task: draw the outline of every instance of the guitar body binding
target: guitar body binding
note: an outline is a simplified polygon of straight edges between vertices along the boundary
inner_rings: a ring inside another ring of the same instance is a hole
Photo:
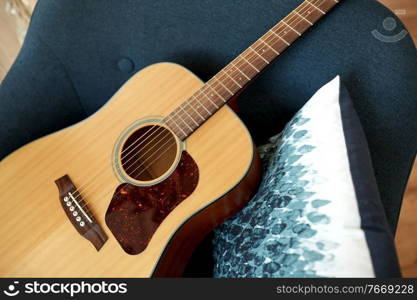
[[[153,168],[146,177],[129,172],[130,161],[123,161],[123,155],[136,146],[128,140],[142,128],[157,125],[165,127],[160,118],[164,118],[205,84],[188,70],[176,64],[160,63],[148,67],[135,74],[100,110],[85,120],[72,126],[34,141],[15,151],[0,162],[0,233],[2,245],[0,256],[0,276],[9,277],[127,277],[180,276],[194,249],[208,232],[241,209],[254,194],[259,183],[261,173],[256,152],[249,132],[241,121],[229,107],[224,106],[184,141],[172,136],[172,132],[165,131],[168,139],[175,140],[175,149],[159,168]],[[72,189],[58,188],[54,182],[66,175],[70,178],[72,186],[81,189],[82,203],[88,205],[88,216],[94,223],[92,229],[101,229],[100,242],[92,245],[92,237],[84,236],[84,226],[69,219],[69,212],[63,210],[65,197],[76,198],[78,193]],[[119,167],[126,177],[120,176],[115,168],[115,159],[119,160]],[[140,205],[146,205],[147,209],[140,211]],[[165,202],[169,207],[162,206],[158,201]],[[135,230],[142,233],[135,236]]]

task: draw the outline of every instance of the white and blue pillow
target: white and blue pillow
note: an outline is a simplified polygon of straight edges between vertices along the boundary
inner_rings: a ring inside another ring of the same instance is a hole
[[[379,196],[365,136],[347,91],[337,77],[318,91],[304,106],[288,124],[280,135],[272,139],[271,144],[262,148],[264,162],[266,166],[263,181],[257,194],[241,212],[226,222],[216,230],[214,239],[215,277],[399,277],[400,273],[393,241]]]

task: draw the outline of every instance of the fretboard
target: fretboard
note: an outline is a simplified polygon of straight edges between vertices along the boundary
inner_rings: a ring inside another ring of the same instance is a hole
[[[305,0],[304,2],[267,32],[241,54],[220,71],[192,96],[179,106],[169,115],[164,120],[167,124],[181,140],[184,140],[190,135],[235,95],[243,89],[253,79],[296,40],[330,10],[342,0]]]

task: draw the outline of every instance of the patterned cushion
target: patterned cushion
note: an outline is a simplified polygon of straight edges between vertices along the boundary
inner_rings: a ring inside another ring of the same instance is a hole
[[[264,177],[258,193],[243,210],[216,230],[214,239],[215,277],[396,277],[400,274],[392,236],[389,231],[377,188],[365,136],[347,91],[337,78],[321,88],[292,119],[281,134],[271,139],[271,144],[260,148],[265,168]]]

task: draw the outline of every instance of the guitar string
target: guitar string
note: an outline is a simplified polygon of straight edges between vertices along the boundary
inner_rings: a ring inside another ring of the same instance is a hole
[[[166,152],[167,152],[169,148],[176,144],[177,143],[173,143],[170,147],[165,150],[156,160]],[[164,149],[163,148],[167,143],[169,141],[166,141],[163,146],[160,147],[160,149]],[[141,165],[140,165],[134,169],[133,172],[135,172]],[[140,158],[134,162],[134,164],[140,160],[142,159]],[[149,165],[150,167],[155,161],[155,160]],[[301,22],[298,22],[295,26],[299,24]],[[142,162],[142,165],[146,163],[144,162],[146,161]],[[324,3],[323,1],[319,6]],[[337,1],[336,0],[332,0],[335,1],[337,4]],[[151,148],[153,148],[157,145],[155,145]],[[150,149],[146,152],[148,152],[152,149]],[[148,157],[149,159],[152,155]],[[127,170],[129,168],[126,168],[126,172]],[[140,174],[136,175],[139,176],[140,176]],[[156,150],[155,155],[157,152]],[[325,1],[327,0],[322,0]],[[143,173],[145,170],[142,172]],[[284,19],[285,21],[285,18]]]
[[[127,153],[124,155],[122,155],[122,160],[147,140],[150,138],[159,131],[160,131],[154,139],[155,139],[164,133],[164,128],[158,126],[156,130],[144,138],[140,139],[140,138],[135,141],[135,142],[131,144],[125,149],[121,152],[123,153],[127,150],[133,146],[140,140],[142,140],[142,141]],[[81,194],[83,193],[81,191],[90,185],[90,182],[82,186],[77,189],[80,195]],[[139,152],[131,156],[124,164],[126,164],[140,154],[140,150]],[[145,135],[151,131],[155,126],[154,124],[144,135]],[[201,89],[195,94],[197,96],[199,91],[201,94],[204,90],[205,89]],[[225,72],[224,74],[221,74],[221,78],[228,76]],[[233,78],[238,71],[236,71],[232,74]],[[127,171],[132,165],[136,164],[134,163],[130,166],[128,166],[126,170]],[[150,149],[145,153],[144,152],[143,156],[148,153],[151,149]],[[174,119],[176,115],[172,115],[172,119]],[[186,104],[191,106],[187,100]],[[240,61],[237,65],[241,65]],[[190,115],[190,119],[194,119]],[[181,112],[178,109],[177,113]],[[161,141],[159,142],[161,142],[165,139],[161,139]],[[142,158],[140,157],[137,159],[139,160]],[[270,37],[267,38],[268,42]],[[194,113],[191,114],[195,117]],[[282,25],[281,23],[281,27],[283,27]],[[198,100],[196,96],[195,98]]]
[[[174,145],[177,143],[173,143],[175,144],[172,144],[167,148],[165,152],[161,153],[156,160],[160,157]],[[143,163],[136,167],[133,171],[134,172],[143,165],[146,161],[146,159]],[[162,147],[166,145],[168,142],[167,140]],[[146,171],[147,168],[144,169],[142,173],[145,171]],[[152,157],[152,155],[148,157],[148,159]],[[320,5],[324,3],[323,2],[319,5],[320,6],[322,6]],[[154,162],[149,165],[151,166]],[[301,21],[297,23],[297,24],[301,22]],[[153,147],[154,148],[156,145],[153,146]],[[311,14],[311,12],[308,13]],[[140,160],[140,159],[141,158],[137,159]],[[137,175],[140,176],[140,175],[141,174]],[[319,3],[314,3],[317,4]],[[337,2],[336,0],[335,2]],[[302,16],[301,14],[300,16]],[[284,20],[285,22],[285,19]]]
[[[152,153],[143,163],[136,167],[133,171],[132,177],[135,178],[134,173],[137,169],[141,167],[144,163],[152,157]],[[174,145],[177,143],[172,143],[168,149],[160,155],[159,154],[158,158],[164,154],[166,152]],[[127,169],[134,165],[136,165],[134,164],[142,159],[140,158],[138,158],[138,160],[126,169],[126,173],[127,171]],[[154,162],[144,169],[142,173],[149,167],[154,163]],[[162,147],[165,146],[168,142],[167,140],[163,145]],[[79,196],[81,196],[81,193],[78,189]],[[156,143],[152,148],[156,147]],[[150,148],[145,154],[151,150]],[[156,150],[155,154],[159,153]],[[163,139],[159,140],[162,141],[163,141]],[[322,2],[319,6],[321,6]],[[285,23],[285,19],[284,17],[284,21]],[[297,23],[297,24],[301,22],[301,21]],[[303,19],[305,20],[304,16]],[[140,173],[139,175],[136,176],[140,176]],[[311,14],[311,12],[308,13]],[[300,15],[301,17],[303,16],[301,15]],[[316,4],[318,4],[317,2]],[[304,14],[303,12],[302,14]],[[143,156],[144,158],[144,155]]]
[[[146,161],[150,159],[153,155],[151,154],[143,163],[136,167],[133,171],[134,172],[143,165]],[[177,143],[173,143],[162,153],[158,156],[158,159],[165,153],[173,146]],[[144,158],[143,157],[138,159],[137,159],[135,163],[134,163],[126,169],[126,171],[137,162]],[[76,196],[81,196],[82,193],[79,191],[82,189],[78,189],[75,191],[79,194]],[[320,6],[327,0],[323,0],[319,5],[318,2],[315,2],[316,5]],[[160,148],[160,149],[166,145],[169,141],[168,139]],[[307,10],[308,11],[309,14],[307,16],[311,14],[311,13],[308,9],[305,11],[300,13],[304,14]],[[281,26],[281,28],[284,27],[286,28],[289,27],[295,31],[291,26]],[[300,22],[301,24],[301,20],[294,26],[294,23],[291,23],[294,27],[299,24]],[[296,9],[302,9],[305,7],[300,6],[300,7]],[[155,161],[148,165],[149,168]],[[258,54],[254,53],[254,55],[252,55],[252,57]],[[146,171],[146,167],[141,174],[145,171]],[[281,29],[278,26],[277,30]],[[285,31],[282,31],[278,34],[280,34]],[[156,154],[158,153],[158,149],[155,153]],[[248,50],[251,48],[248,48],[244,53]],[[156,145],[156,144],[152,147],[153,149]],[[163,139],[159,140],[163,142]],[[150,149],[146,152],[148,152],[152,149]],[[131,177],[135,178],[135,175]],[[85,202],[85,205],[87,205],[87,202]],[[285,23],[285,17],[283,20],[284,20]],[[333,1],[337,2],[336,0]],[[136,176],[140,176],[140,173],[139,175]],[[309,4],[313,5],[310,3],[309,3]],[[268,41],[268,39],[265,40]],[[134,174],[135,173],[131,174],[134,175]]]
[[[250,49],[254,51],[254,53],[253,54],[251,51],[252,57],[258,55],[259,56],[263,59],[264,59],[258,52],[256,48],[255,49],[251,48],[254,45],[252,44],[246,51],[242,53],[243,54],[245,54],[245,52]],[[226,71],[227,66],[222,71],[226,72],[225,73],[227,77],[228,75],[234,82],[234,74],[230,75],[227,74],[227,69]],[[198,124],[194,119],[192,115],[188,114],[186,110],[184,110],[193,122],[197,125],[199,125]],[[138,156],[139,153],[140,155],[140,151],[135,155],[134,155],[124,163],[126,164],[136,156]],[[287,26],[284,27],[289,27],[293,30],[295,31],[294,29],[285,22],[285,17],[282,23]],[[264,42],[264,41],[261,36],[261,38],[257,41],[258,43],[259,40],[268,46],[266,47],[270,47],[271,46]],[[194,109],[203,120],[205,119],[198,113],[198,111],[193,108],[193,106],[187,103],[190,107]],[[299,15],[299,16],[311,25],[311,22],[307,21],[302,15]],[[162,134],[163,130],[154,138],[155,139]],[[134,165],[137,161],[141,159],[141,157],[140,157],[131,165]],[[142,157],[143,159],[143,156],[151,150],[150,148]],[[235,84],[241,88],[241,86],[235,82]],[[126,168],[126,172],[130,167],[130,166]],[[233,64],[234,59],[231,64],[227,65],[233,65]],[[268,41],[268,38],[266,38],[265,41]],[[296,13],[298,8],[295,10],[294,10]],[[151,148],[153,148],[157,145],[155,145]],[[188,99],[186,102],[187,102],[190,100]],[[265,46],[261,47],[264,48],[265,48]],[[164,137],[160,139],[162,140]],[[259,44],[258,46],[255,47],[259,47]],[[267,62],[268,64],[270,63],[268,62]],[[234,95],[233,92],[232,95]]]
[[[187,111],[183,109],[182,105],[178,107],[185,112],[190,118],[193,122],[197,124],[194,119]],[[150,136],[160,129],[164,129],[158,126],[158,128],[150,135],[145,138],[141,143],[145,142]],[[136,142],[140,140],[139,138],[138,140],[133,143],[126,148],[120,153],[122,154],[135,144]],[[203,121],[204,119],[204,118],[194,107],[190,105],[191,108],[200,116]],[[147,133],[151,130],[158,125],[153,125],[144,135],[146,136]],[[198,98],[194,95],[190,98],[195,98],[200,104],[201,105],[200,101],[198,101]],[[203,105],[202,107],[211,115],[211,114]],[[172,115],[172,118],[177,114],[179,113],[179,111]],[[201,89],[195,93],[196,95],[199,91],[201,94],[202,90],[203,89]],[[129,155],[134,149],[130,151],[125,155]],[[297,12],[298,14],[297,9],[301,7],[302,8],[300,5],[295,11],[296,14]],[[188,126],[189,125],[182,120],[181,121]],[[286,25],[285,23],[285,19],[284,17],[283,23]],[[185,102],[188,106],[189,105],[187,101]],[[300,17],[305,20],[304,17],[302,16]],[[223,77],[226,74],[222,74]],[[337,0],[333,1],[337,2]],[[306,20],[308,23],[309,21]],[[211,101],[209,98],[208,99]]]
[[[206,107],[201,105],[201,103],[197,97],[197,94],[200,93],[200,97],[203,90],[204,89],[200,89],[189,99],[187,100],[185,104],[188,105],[195,111],[200,115],[197,110],[199,108],[197,107],[201,107],[208,112],[210,117],[211,113],[206,109]],[[125,156],[129,155],[132,152],[138,147],[142,144],[160,129],[164,129],[159,126],[158,126],[156,130],[150,134],[144,139],[143,138],[140,144],[138,145],[128,153],[125,154]],[[200,105],[196,107],[197,109],[194,109],[194,107],[190,105],[189,105],[188,101],[192,100],[192,98],[195,98],[199,104]],[[120,153],[122,154],[126,151],[127,151],[132,147],[139,141],[142,139],[138,139],[136,141],[131,144],[125,149]],[[180,113],[180,109],[173,114],[167,117],[171,118],[178,117],[176,116]],[[87,186],[95,180],[92,180],[79,187],[79,190]],[[151,126],[149,129],[144,135],[148,134],[155,126]],[[101,170],[97,173],[92,177],[96,177],[100,174]],[[207,97],[207,95],[203,94],[208,100],[212,102],[210,98]],[[295,11],[297,14],[297,10],[302,8],[301,7],[300,5]],[[222,78],[226,75],[227,75],[227,73],[222,75],[221,79]],[[237,67],[233,66],[239,71],[240,71]],[[311,5],[315,8],[313,4],[309,3]],[[182,119],[181,120],[182,122],[186,124]],[[335,0],[333,1],[337,2],[339,1]],[[245,73],[244,76],[246,76]],[[307,2],[309,1],[304,1]],[[233,63],[234,59],[232,62]]]
[[[304,18],[309,16],[312,13],[308,11],[308,7],[306,2],[305,2],[295,10],[297,13],[301,13],[300,17],[306,21]],[[274,30],[279,30],[283,28],[288,28],[288,27],[295,31],[292,27],[287,25],[283,22],[293,22],[289,20],[286,21],[285,18],[277,24],[281,27],[279,27]],[[146,161],[150,159],[153,155],[148,156],[143,162],[132,171],[131,174],[134,175],[134,172],[147,162]],[[259,54],[257,51],[260,45],[258,43],[255,48],[255,52],[251,52],[252,56],[248,56],[249,60],[250,59]],[[173,143],[162,153],[159,155],[157,159],[167,152],[173,146],[177,143]],[[144,155],[142,157],[137,159],[132,165],[125,169],[127,173],[128,168],[135,165],[136,163],[142,159],[143,159]],[[80,187],[73,192],[77,193],[77,197],[78,197],[82,195]],[[261,40],[264,36],[261,37],[261,38],[257,40],[257,42],[260,40],[263,42],[265,42],[263,41],[269,42],[270,36],[265,39],[264,40],[264,41]],[[314,2],[315,5],[321,6],[326,0],[321,0],[324,1],[319,4],[319,2]],[[298,21],[297,24],[291,23],[294,27],[298,25],[300,23],[303,21],[301,20]],[[273,39],[274,46],[279,39],[279,38],[275,39],[273,37]],[[161,147],[164,147],[169,141],[168,139],[160,148],[160,149],[164,149]],[[254,50],[250,47],[244,51],[241,55],[245,54],[245,52],[249,50],[249,49]],[[158,143],[164,140],[166,136],[165,136],[157,142]],[[158,144],[156,144],[150,149],[148,149],[148,150],[145,154],[147,153],[153,148]],[[307,8],[304,12],[298,11],[297,10],[301,10],[305,8]],[[285,30],[282,31],[277,34],[281,35],[284,31],[286,35]],[[147,168],[144,169],[141,174],[135,176],[140,176]],[[306,11],[309,15],[303,16]],[[85,201],[82,202],[85,202],[84,206],[85,206],[89,203]],[[149,168],[155,161],[155,160],[148,166]],[[240,56],[233,60],[232,63],[237,59],[240,57]],[[226,74],[222,74],[222,77],[228,75]],[[293,17],[289,19],[294,19],[295,16],[291,16]],[[131,159],[137,155],[135,155],[130,158]],[[275,26],[274,26],[270,31],[274,29]],[[225,67],[232,65],[232,66],[234,65],[230,64]],[[156,154],[158,153],[158,149],[155,153]],[[265,47],[264,45],[260,50]],[[312,5],[312,2],[308,4]],[[269,31],[268,31],[265,35],[269,33]],[[251,46],[257,43],[255,42],[255,43],[251,45]],[[249,65],[245,65],[246,68]],[[171,135],[167,136],[171,138]],[[241,71],[238,70],[236,73]],[[225,71],[226,68],[222,70]],[[191,116],[190,114],[190,118],[192,118]],[[158,136],[161,134],[160,132]],[[316,8],[315,6],[312,7]],[[189,101],[190,99],[186,100]],[[134,176],[131,177],[135,178]],[[82,192],[85,192],[85,188],[84,191]],[[157,131],[156,129],[155,132]],[[154,140],[156,139],[155,137]]]
[[[185,113],[189,116],[190,120],[191,120],[198,126],[199,124],[195,121],[194,117],[195,117],[193,113],[191,114],[193,115],[190,114],[185,110],[181,107],[180,107]],[[202,120],[205,120],[204,117],[202,117],[200,113],[195,109],[194,108],[193,106],[188,103],[193,97],[192,97],[186,101],[184,102],[188,105],[200,116]],[[234,82],[234,78],[233,80],[234,74],[233,77],[227,74],[227,70],[224,75],[223,73],[222,76],[227,75],[225,76],[229,76]],[[311,22],[310,22],[307,20],[301,15],[299,15],[300,17],[306,21],[311,25],[312,25]],[[285,17],[283,21],[282,21],[287,27],[291,27],[292,26],[287,26],[289,25],[285,23]],[[257,51],[255,51],[255,55],[258,55],[263,59]],[[261,41],[264,43],[269,47],[269,45],[262,40]],[[235,82],[235,84],[237,84],[241,89],[241,86]],[[135,156],[138,156],[136,155],[135,155],[131,157],[130,160]],[[188,127],[188,123],[186,123],[182,120],[185,124],[187,124]],[[297,11],[298,7],[295,11],[297,13],[298,13]],[[202,90],[201,88],[199,92],[203,91]],[[197,101],[198,101],[198,98],[195,97]],[[158,137],[161,133],[162,134],[162,132],[158,134]],[[223,102],[225,102],[224,98],[223,100],[222,98]],[[254,56],[252,52],[251,55],[252,53],[252,57]],[[125,162],[126,164],[129,160]],[[333,1],[337,2],[336,0]],[[266,42],[268,39],[267,37]],[[161,128],[160,126],[158,129]],[[226,69],[227,68],[223,69],[226,70]],[[232,95],[234,95],[233,92]],[[293,30],[295,31],[294,28]],[[243,54],[246,52],[242,53]],[[234,59],[232,62],[233,63]],[[201,104],[200,101],[199,103]],[[262,37],[260,38],[262,39]],[[127,153],[126,155],[128,155]],[[204,109],[204,106],[203,107]]]

